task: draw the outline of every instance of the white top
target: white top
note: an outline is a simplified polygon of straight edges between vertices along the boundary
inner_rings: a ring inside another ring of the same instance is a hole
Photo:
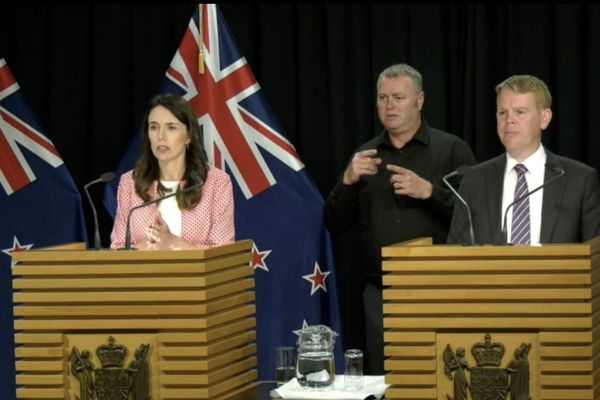
[[[536,188],[544,183],[546,156],[544,148],[541,144],[537,151],[521,163],[528,169],[525,175],[529,192]],[[540,245],[540,238],[542,214],[543,188],[533,194],[529,197],[530,207],[530,245]],[[507,158],[503,188],[501,225],[507,208],[514,200],[514,195],[517,179],[517,174],[514,167],[519,162],[507,154]],[[513,207],[508,211],[506,223],[507,241],[511,244],[512,212]]]
[[[182,213],[178,206],[176,198],[178,196],[173,196],[159,202],[158,208],[171,233],[174,235],[181,237],[182,225]],[[172,191],[176,191],[180,183],[179,181],[161,181],[162,186]],[[164,194],[170,194],[168,192]]]

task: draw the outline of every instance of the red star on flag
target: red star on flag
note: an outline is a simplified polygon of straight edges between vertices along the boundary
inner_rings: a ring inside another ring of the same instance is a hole
[[[255,243],[253,243],[252,254],[252,266],[255,271],[258,268],[262,269],[268,272],[269,270],[265,262],[266,256],[267,258],[272,251],[273,250],[269,250],[261,251],[257,248]]]
[[[311,296],[320,288],[327,292],[326,286],[325,285],[325,281],[327,277],[330,273],[329,271],[325,272],[322,272],[317,262],[315,262],[314,270],[312,275],[303,275],[302,278],[312,283],[311,292]]]
[[[21,245],[19,241],[15,235],[13,241],[13,247],[4,249],[1,251],[10,257],[12,257],[13,252],[27,251],[28,250],[33,246],[33,244]],[[16,265],[16,262],[12,261],[12,266]]]

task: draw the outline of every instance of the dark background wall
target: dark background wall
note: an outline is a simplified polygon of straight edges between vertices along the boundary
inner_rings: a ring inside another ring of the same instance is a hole
[[[595,123],[600,107],[600,5],[439,5],[435,4],[339,5],[225,5],[220,8],[281,123],[323,195],[328,193],[356,147],[380,131],[374,108],[374,84],[378,73],[391,63],[408,62],[423,73],[426,96],[424,114],[431,125],[457,134],[469,142],[480,162],[502,152],[495,131],[495,85],[511,74],[526,73],[537,75],[547,82],[554,97],[554,118],[543,140],[550,150],[600,168],[600,140]],[[192,4],[121,5],[117,4],[73,5],[10,4],[0,5],[0,50],[30,105],[63,158],[79,188],[106,171],[114,170],[139,124],[148,98],[155,94],[196,5]],[[338,280],[342,281],[340,296],[350,316],[359,284],[347,256],[351,236],[336,238]],[[100,208],[103,243],[107,245],[111,222]],[[100,202],[101,189],[91,194]]]

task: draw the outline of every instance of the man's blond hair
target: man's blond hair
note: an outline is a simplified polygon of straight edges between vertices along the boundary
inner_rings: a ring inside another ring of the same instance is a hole
[[[540,79],[531,75],[513,75],[497,85],[496,84],[495,90],[498,95],[502,89],[507,89],[522,94],[530,92],[533,93],[538,108],[542,110],[551,108],[552,101],[552,97],[546,84]]]

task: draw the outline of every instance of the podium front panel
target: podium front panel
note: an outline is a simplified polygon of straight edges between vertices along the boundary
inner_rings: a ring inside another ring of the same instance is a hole
[[[253,271],[250,266],[252,241],[242,241],[208,249],[185,251],[119,251],[41,250],[18,253],[14,256],[13,280],[17,398],[22,399],[130,398],[133,392],[154,399],[219,399],[248,387],[256,378],[256,339]]]
[[[498,398],[528,398],[535,400],[585,399],[592,400],[600,398],[600,368],[595,356],[598,346],[598,290],[600,241],[596,239],[582,244],[527,246],[436,246],[420,241],[383,248],[384,346],[386,382],[392,386],[386,391],[386,399],[415,399],[446,400],[450,398],[484,399],[487,392],[495,392]]]

